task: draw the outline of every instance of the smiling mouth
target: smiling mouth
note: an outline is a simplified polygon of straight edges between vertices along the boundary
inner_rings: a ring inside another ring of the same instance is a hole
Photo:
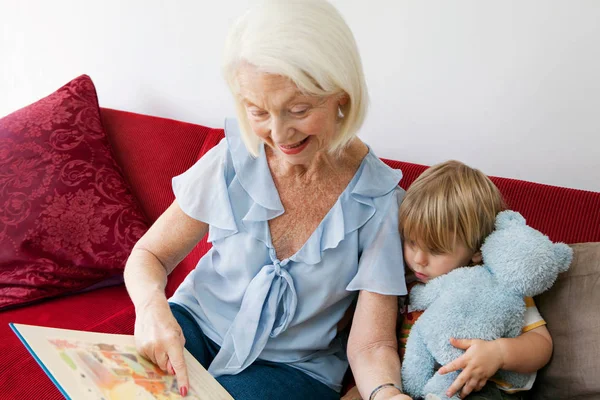
[[[289,150],[300,147],[301,146],[307,141],[309,137],[307,136],[306,138],[301,141],[291,145],[279,145],[280,147],[284,149]]]

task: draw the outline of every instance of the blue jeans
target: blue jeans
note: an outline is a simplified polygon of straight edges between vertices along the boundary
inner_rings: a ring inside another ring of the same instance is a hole
[[[261,360],[257,360],[251,365],[237,375],[224,375],[215,379],[237,400],[264,400],[277,399],[296,400],[317,399],[322,400],[340,400],[340,394],[331,388],[297,369],[282,363],[278,363]],[[185,348],[207,369],[219,350],[219,346],[207,337],[206,337],[187,310],[176,304],[170,303],[171,310],[182,330],[186,341]]]

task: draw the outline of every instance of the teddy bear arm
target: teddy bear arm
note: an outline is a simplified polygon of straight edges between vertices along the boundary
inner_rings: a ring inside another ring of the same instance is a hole
[[[416,285],[411,289],[410,296],[410,305],[416,310],[426,310],[441,294],[445,276],[441,276],[434,279],[423,285]]]
[[[519,302],[524,302],[520,306],[524,308],[520,312],[515,309],[514,314],[507,316],[504,326],[505,326],[504,331],[501,337],[508,338],[514,338],[520,336],[523,332],[525,322],[523,313],[525,312],[525,303],[523,299],[519,299]]]

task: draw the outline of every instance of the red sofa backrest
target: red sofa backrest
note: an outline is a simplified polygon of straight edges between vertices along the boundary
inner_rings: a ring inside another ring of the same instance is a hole
[[[210,128],[168,119],[149,116],[117,110],[102,108],[101,115],[103,126],[111,143],[115,158],[123,169],[124,174],[150,223],[154,222],[175,199],[171,187],[171,178],[187,170],[209,148],[204,148],[205,143],[214,143],[206,138],[222,134],[222,130],[216,132]],[[170,295],[192,269],[203,254],[210,248],[204,238],[169,276],[167,291]]]
[[[218,143],[224,137],[222,129],[214,129],[183,122],[104,108],[101,112],[103,124],[115,152],[116,157],[151,224],[170,205],[174,198],[171,188],[171,178],[185,171],[203,154]],[[510,208],[519,212],[527,219],[528,224],[545,233],[554,241],[571,243],[600,241],[600,193],[558,187],[505,178],[492,177]],[[169,295],[196,264],[199,259],[210,247],[204,239],[177,268],[170,276],[167,291]],[[392,167],[401,169],[404,175],[399,185],[406,189],[427,167],[422,165],[390,160],[383,160]]]
[[[519,212],[526,218],[528,224],[549,236],[551,240],[568,243],[595,242],[600,240],[600,193],[566,188],[506,178],[491,177],[491,179],[501,192],[509,208]],[[421,165],[383,159],[387,164],[394,168],[401,169],[404,175],[399,185],[406,189],[428,167]]]

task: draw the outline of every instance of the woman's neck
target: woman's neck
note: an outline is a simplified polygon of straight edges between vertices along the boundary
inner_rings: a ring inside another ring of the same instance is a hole
[[[277,179],[286,179],[303,182],[307,184],[327,180],[334,178],[337,174],[342,173],[348,168],[355,170],[365,156],[368,152],[367,146],[358,139],[355,139],[343,150],[339,154],[323,151],[317,152],[308,164],[292,164],[276,154],[274,150],[267,146],[265,148],[268,162],[272,175]]]

